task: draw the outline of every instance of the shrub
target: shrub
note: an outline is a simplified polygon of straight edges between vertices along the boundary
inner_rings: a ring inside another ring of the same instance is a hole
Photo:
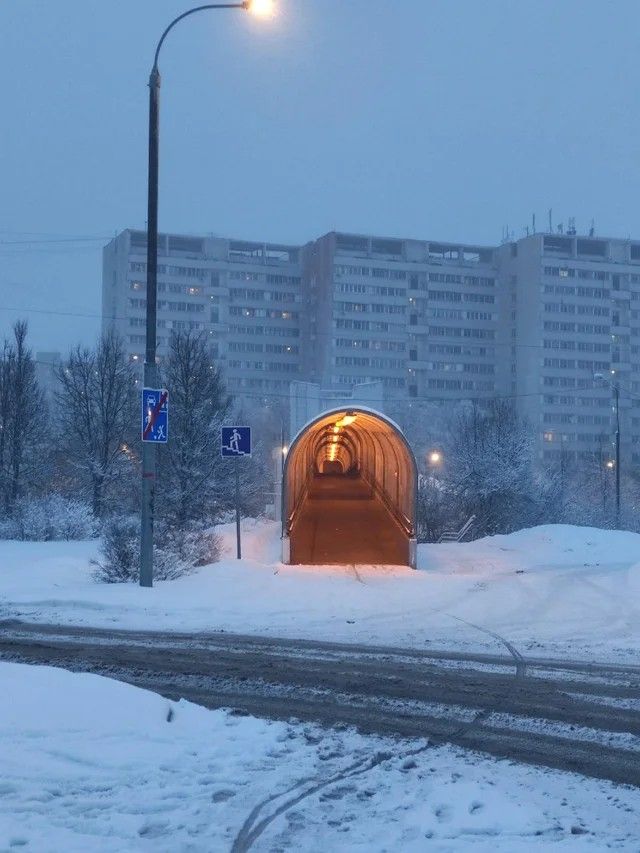
[[[20,532],[17,523],[13,518],[5,517],[0,518],[0,540],[15,540],[20,538]]]
[[[88,539],[96,536],[98,528],[96,520],[89,506],[81,501],[64,497],[56,493],[40,498],[23,498],[17,502],[13,516],[0,524],[0,537],[5,538],[14,538],[31,541],[74,540]]]
[[[219,539],[212,531],[202,528],[192,527],[176,532],[159,523],[156,528],[156,547],[154,551],[154,580],[172,580],[189,573],[197,567],[216,561],[219,557]],[[103,583],[137,582],[139,578],[140,546],[140,521],[136,515],[110,518],[103,528],[102,559],[93,561],[95,579]]]

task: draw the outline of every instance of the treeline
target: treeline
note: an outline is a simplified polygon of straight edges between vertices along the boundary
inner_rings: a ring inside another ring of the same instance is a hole
[[[140,387],[119,336],[106,333],[93,348],[77,346],[54,368],[51,394],[39,387],[35,362],[27,343],[27,323],[17,322],[0,355],[0,535],[4,538],[82,538],[102,530],[116,550],[131,551],[129,562],[122,555],[115,576],[137,573],[137,518],[140,502]],[[159,370],[161,385],[170,389],[170,443],[159,447],[156,510],[159,543],[168,555],[159,573],[169,574],[176,553],[187,563],[195,553],[203,561],[215,552],[215,541],[202,532],[225,519],[235,501],[233,463],[220,459],[219,425],[238,414],[211,355],[207,337],[191,331],[172,334],[168,357]],[[242,460],[242,513],[255,516],[264,510],[266,457],[259,446],[253,458]]]
[[[405,413],[405,426],[419,461],[418,519],[420,541],[436,541],[445,530],[458,530],[473,514],[476,518],[471,535],[475,537],[505,533],[540,524],[561,523],[640,530],[640,480],[633,470],[621,471],[621,513],[617,516],[612,436],[603,434],[599,448],[577,460],[562,452],[556,462],[549,464],[539,458],[532,426],[518,414],[512,400],[494,399],[482,404],[457,404],[453,407],[424,406]]]
[[[27,343],[27,323],[17,322],[0,353],[0,538],[45,539],[90,537],[102,532],[106,554],[97,571],[104,580],[136,579],[139,559],[140,457],[140,387],[121,340],[114,334],[103,335],[94,348],[75,346],[54,369],[53,387],[45,393],[38,383],[36,365]],[[566,523],[639,530],[640,484],[633,470],[621,471],[621,514],[616,513],[615,470],[611,468],[612,436],[603,434],[600,448],[577,462],[564,453],[552,466],[539,459],[533,427],[518,414],[512,400],[493,399],[483,404],[404,405],[392,414],[404,429],[419,461],[418,520],[420,541],[436,541],[444,531],[459,528],[474,514],[473,536],[493,535],[545,523]],[[168,577],[214,558],[218,546],[210,528],[228,518],[235,501],[234,462],[220,459],[219,430],[223,422],[254,422],[265,443],[240,465],[242,513],[251,517],[263,513],[274,478],[274,451],[279,459],[287,408],[238,411],[211,356],[207,335],[179,331],[170,338],[169,353],[160,370],[162,385],[170,389],[170,442],[158,448],[156,567],[158,576]]]

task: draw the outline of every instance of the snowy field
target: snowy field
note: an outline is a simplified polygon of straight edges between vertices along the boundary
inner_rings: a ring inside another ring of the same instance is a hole
[[[370,853],[473,851],[622,850],[637,851],[640,826],[640,791],[573,775],[497,761],[450,747],[431,747],[424,741],[395,741],[359,735],[347,729],[328,730],[209,711],[186,702],[172,703],[154,694],[99,676],[0,662],[0,682],[9,701],[0,703],[0,851],[23,850],[41,853],[137,853],[211,853],[234,850],[359,851]],[[253,810],[262,804],[252,820],[242,829]]]
[[[228,631],[288,637],[387,644],[416,647],[434,646],[506,652],[501,642],[488,631],[509,639],[524,655],[587,658],[637,663],[640,640],[640,534],[567,526],[544,526],[464,544],[419,546],[419,569],[367,567],[298,567],[279,564],[278,526],[271,522],[247,522],[244,528],[243,561],[234,560],[234,526],[221,528],[226,550],[222,560],[180,580],[158,583],[152,591],[132,585],[104,585],[94,582],[89,560],[97,554],[97,542],[0,542],[0,617],[66,624],[177,631]]]

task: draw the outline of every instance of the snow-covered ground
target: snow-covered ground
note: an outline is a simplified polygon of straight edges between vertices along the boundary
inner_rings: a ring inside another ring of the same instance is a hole
[[[134,853],[148,850],[157,853],[210,853],[229,850],[255,806],[263,805],[240,837],[240,842],[253,842],[252,850],[348,851],[421,853],[425,850],[519,853],[523,851],[612,849],[637,851],[640,822],[640,791],[582,777],[494,760],[450,747],[431,747],[424,741],[396,741],[360,735],[350,730],[324,730],[314,726],[264,721],[169,701],[151,693],[99,676],[0,662],[0,679],[4,699],[0,706],[0,849],[61,853]],[[264,819],[264,831],[253,837]]]
[[[0,618],[16,617],[32,621],[110,627],[191,631],[225,631],[420,647],[437,646],[505,650],[489,630],[514,643],[522,653],[637,662],[640,641],[640,534],[569,526],[544,526],[464,544],[419,546],[419,570],[383,567],[284,567],[279,561],[278,526],[271,522],[245,522],[242,562],[235,559],[234,526],[223,527],[224,559],[181,580],[159,583],[151,590],[132,585],[104,585],[94,582],[89,559],[97,554],[97,542],[0,543]]]

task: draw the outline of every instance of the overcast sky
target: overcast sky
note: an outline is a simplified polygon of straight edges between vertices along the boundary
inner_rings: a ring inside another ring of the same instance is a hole
[[[541,227],[551,206],[556,223],[575,215],[578,230],[587,230],[594,218],[597,234],[640,237],[640,89],[638,51],[640,4],[634,0],[278,0],[279,16],[265,23],[238,11],[203,12],[181,23],[169,36],[162,53],[160,229],[285,242],[303,242],[332,229],[418,238],[498,243],[507,224],[519,237],[535,210]],[[34,349],[66,349],[72,342],[90,341],[99,328],[102,241],[126,226],[144,227],[146,204],[147,79],[157,39],[168,22],[190,4],[176,0],[5,0],[0,5],[0,74],[3,86],[0,150],[0,338],[18,316],[28,317]]]

